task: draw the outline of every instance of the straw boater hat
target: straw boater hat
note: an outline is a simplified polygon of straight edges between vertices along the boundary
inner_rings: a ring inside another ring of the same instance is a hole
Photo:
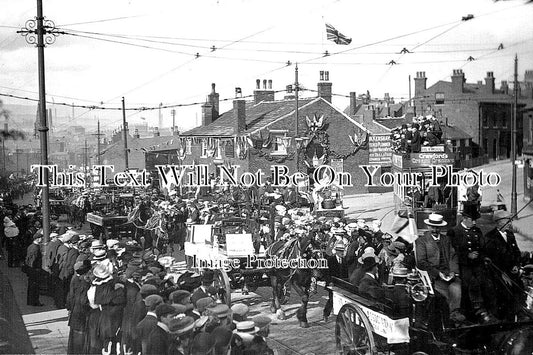
[[[93,274],[96,278],[93,282],[93,283],[98,285],[109,281],[113,278],[112,277],[111,273],[107,265],[103,264],[98,264],[93,270]]]
[[[254,325],[256,324],[252,321],[242,321],[244,322],[239,322],[236,324],[236,328],[233,333],[242,334],[247,334],[252,335],[256,333],[259,329],[260,328]]]
[[[429,226],[433,226],[440,227],[445,226],[448,224],[447,223],[442,215],[434,213],[431,213],[428,217],[428,218],[424,220],[424,223]]]

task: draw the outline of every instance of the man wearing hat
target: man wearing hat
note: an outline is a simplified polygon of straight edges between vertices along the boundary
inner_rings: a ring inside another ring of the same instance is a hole
[[[187,354],[189,349],[190,343],[191,338],[193,333],[195,323],[193,318],[188,316],[182,317],[176,316],[176,318],[171,319],[168,326],[170,334],[171,341],[168,354],[174,355],[181,354]]]
[[[202,277],[201,282],[201,286],[196,289],[193,293],[191,297],[192,304],[196,304],[196,301],[202,298],[204,298],[210,296],[208,292],[208,287],[211,286],[214,281],[214,271],[209,269],[206,269],[203,274]]]
[[[450,320],[456,324],[464,321],[466,317],[460,312],[461,300],[461,282],[459,278],[459,269],[456,252],[448,236],[441,233],[441,228],[445,227],[447,224],[442,215],[432,213],[424,221],[430,231],[425,232],[423,236],[416,241],[416,262],[419,269],[427,271],[434,284],[435,289],[447,300],[450,312]]]
[[[68,326],[70,327],[67,354],[80,354],[84,352],[86,332],[87,332],[87,320],[90,308],[87,302],[87,292],[90,286],[90,281],[89,272],[91,269],[91,263],[87,260],[75,262],[74,269],[75,273],[72,278],[66,304],[66,307],[69,312]]]
[[[376,299],[383,299],[385,295],[385,289],[381,287],[381,286],[378,280],[378,264],[374,257],[365,257],[363,261],[362,269],[365,273],[359,284],[358,289],[359,293],[370,297]]]
[[[512,318],[517,310],[513,309],[513,305],[520,304],[506,291],[501,279],[505,282],[506,287],[514,290],[516,295],[520,295],[522,292],[517,290],[517,285],[523,285],[520,276],[520,269],[521,253],[516,241],[512,228],[511,217],[510,213],[504,210],[499,210],[494,212],[493,218],[496,224],[496,227],[484,235],[482,252],[485,259],[489,264],[490,275],[495,289],[497,309],[494,312],[498,318],[503,319]],[[493,266],[502,271],[497,271]]]
[[[463,290],[468,296],[470,303],[464,306],[470,306],[478,319],[485,323],[493,320],[493,316],[486,310],[493,308],[492,303],[495,299],[492,296],[493,285],[486,276],[486,272],[482,252],[482,243],[483,233],[474,223],[480,216],[476,206],[472,204],[465,204],[462,213],[462,220],[459,225],[449,230],[447,234],[451,241],[453,246],[457,253],[462,282]]]
[[[151,332],[148,337],[146,349],[146,352],[142,352],[143,355],[163,355],[168,354],[170,347],[170,331],[169,326],[171,321],[177,313],[175,308],[170,305],[164,303],[157,306],[155,310],[157,317],[157,325]]]
[[[41,273],[42,259],[40,243],[42,238],[38,235],[34,239],[32,244],[27,248],[25,263],[25,269],[28,277],[27,296],[27,305],[34,306],[43,306],[39,300],[39,285],[41,277]]]
[[[144,306],[147,311],[146,315],[135,327],[134,335],[136,342],[135,346],[139,351],[140,349],[143,355],[147,350],[147,344],[148,338],[151,332],[157,325],[157,316],[155,312],[156,308],[160,305],[164,303],[164,301],[162,297],[156,294],[152,294],[147,296],[146,296],[143,302]]]

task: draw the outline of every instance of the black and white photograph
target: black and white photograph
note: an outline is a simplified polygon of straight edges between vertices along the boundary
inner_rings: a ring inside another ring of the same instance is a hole
[[[533,355],[533,0],[373,0],[154,0],[0,0],[0,271],[0,354],[186,355]]]

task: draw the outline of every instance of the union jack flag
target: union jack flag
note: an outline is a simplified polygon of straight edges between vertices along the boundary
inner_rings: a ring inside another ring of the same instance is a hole
[[[334,28],[332,25],[326,23],[326,26],[327,40],[331,40],[337,44],[344,45],[348,45],[351,43],[352,39],[347,37]]]

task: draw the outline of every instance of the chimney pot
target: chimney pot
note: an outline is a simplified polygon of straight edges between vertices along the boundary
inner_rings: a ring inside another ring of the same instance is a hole
[[[263,79],[263,89],[266,90],[267,88],[267,80],[265,79]]]
[[[324,71],[320,71],[320,81],[324,81]]]
[[[324,74],[324,79],[325,81],[329,81],[329,71],[325,71]]]
[[[256,89],[259,90],[260,90],[260,79],[256,79]]]
[[[272,88],[272,80],[268,80],[268,89],[271,90]]]

